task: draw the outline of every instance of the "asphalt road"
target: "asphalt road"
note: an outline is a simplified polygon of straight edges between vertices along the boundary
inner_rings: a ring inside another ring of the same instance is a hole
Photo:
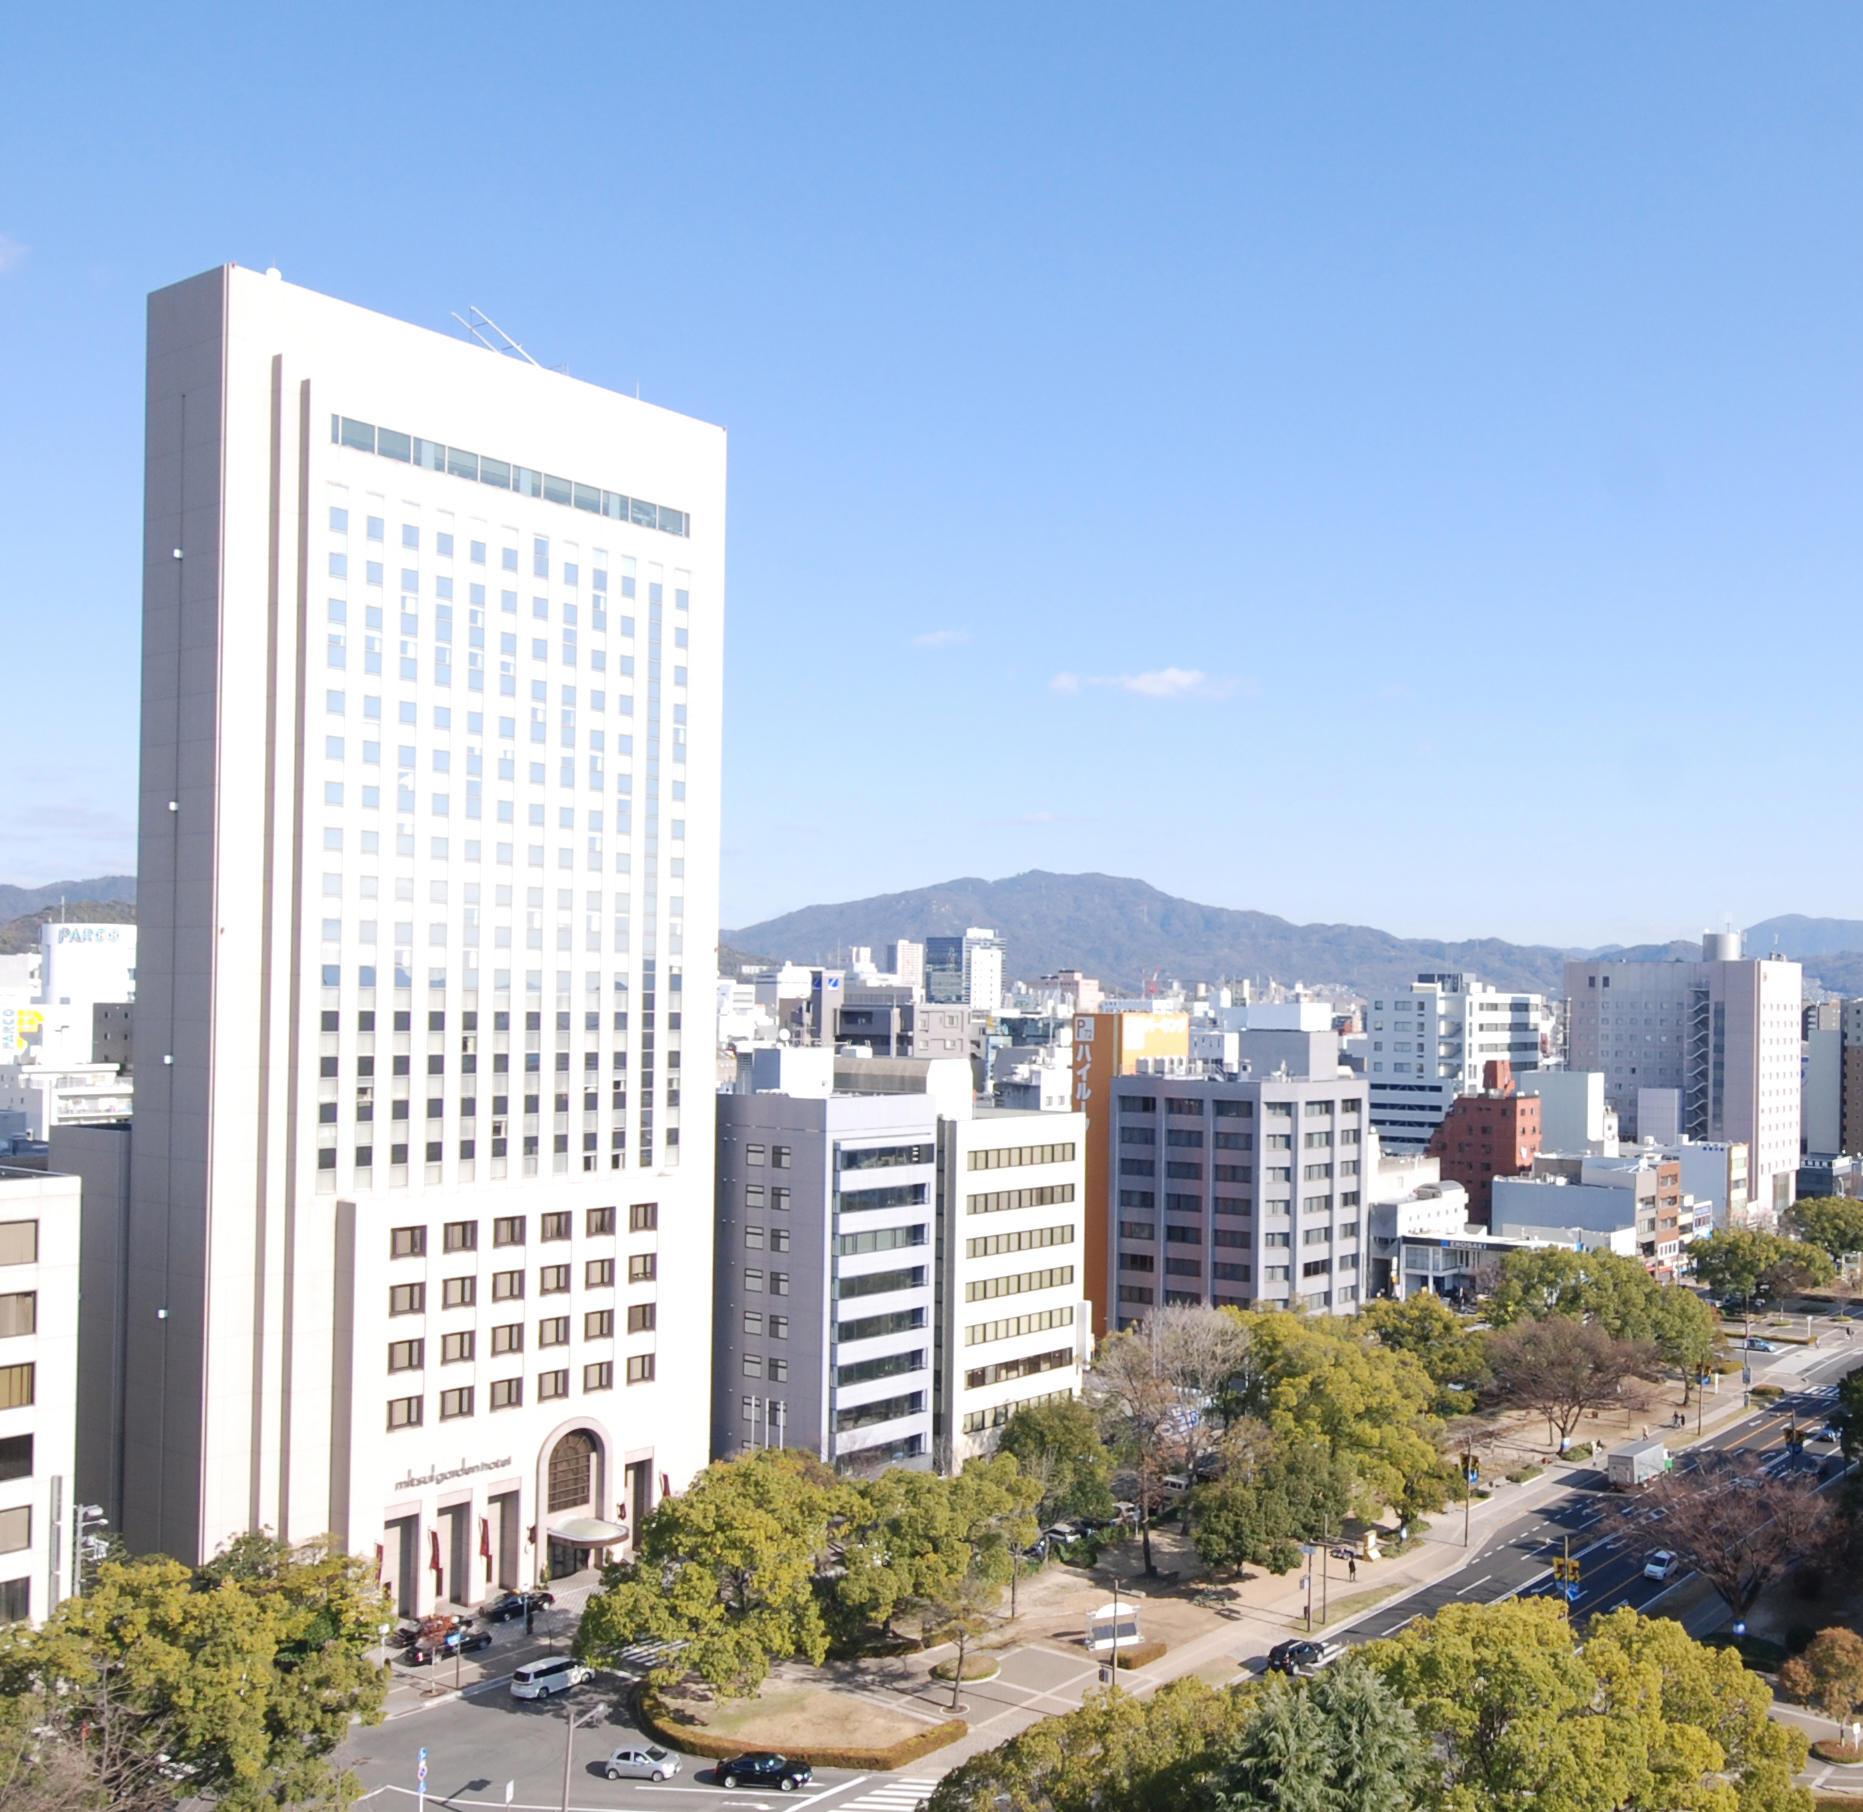
[[[1332,1636],[1350,1643],[1384,1638],[1454,1602],[1492,1602],[1514,1596],[1561,1592],[1550,1571],[1553,1558],[1568,1552],[1582,1563],[1578,1598],[1571,1604],[1574,1616],[1584,1616],[1624,1604],[1647,1610],[1689,1577],[1678,1570],[1666,1583],[1644,1577],[1643,1568],[1651,1553],[1662,1547],[1660,1521],[1650,1521],[1645,1538],[1623,1534],[1614,1514],[1625,1500],[1608,1489],[1601,1469],[1575,1470],[1570,1487],[1536,1509],[1486,1534],[1466,1565],[1452,1575],[1375,1610]],[[1817,1469],[1836,1449],[1830,1444],[1815,1445],[1801,1456],[1787,1451],[1783,1431],[1789,1423],[1823,1422],[1832,1405],[1836,1380],[1863,1362],[1863,1353],[1847,1345],[1810,1365],[1775,1406],[1760,1409],[1692,1449],[1692,1453],[1714,1452],[1764,1458],[1770,1470]],[[1784,1355],[1754,1355],[1754,1382],[1761,1383]],[[1682,1470],[1698,1463],[1687,1452],[1677,1459]],[[1677,1440],[1692,1440],[1692,1431],[1676,1430]]]

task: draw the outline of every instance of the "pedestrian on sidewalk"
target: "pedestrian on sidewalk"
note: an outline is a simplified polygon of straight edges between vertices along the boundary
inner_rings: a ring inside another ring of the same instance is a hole
[[[1355,1582],[1357,1575],[1357,1565],[1355,1556],[1348,1556],[1348,1582]]]

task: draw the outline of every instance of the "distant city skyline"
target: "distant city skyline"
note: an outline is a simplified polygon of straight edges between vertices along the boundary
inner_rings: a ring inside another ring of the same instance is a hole
[[[0,371],[14,431],[0,448],[14,783],[3,879],[32,884],[129,868],[134,838],[143,294],[227,258],[437,329],[479,303],[547,364],[727,426],[732,440],[723,921],[742,925],[801,905],[1032,868],[1129,874],[1194,900],[1424,936],[1567,944],[1654,941],[1790,911],[1841,913],[1863,887],[1852,774],[1804,737],[1806,678],[1843,667],[1862,540],[1856,412],[1863,246],[1845,232],[1863,134],[1849,91],[1863,17],[1816,8],[1791,31],[1736,7],[1640,13],[1183,9],[1137,33],[1112,9],[1034,8],[980,20],[691,12],[658,17],[617,156],[615,59],[642,46],[625,16],[586,18],[574,58],[549,34],[509,34],[488,88],[483,31],[343,5],[263,19],[237,40],[201,5],[115,20],[103,55],[46,12],[17,22],[14,54],[32,72],[0,130],[23,181],[0,212]],[[523,158],[476,158],[467,183],[250,81],[255,54],[362,118],[445,121],[481,105],[528,124]],[[1246,832],[1225,809],[1226,776],[1248,777]],[[1768,852],[1819,850],[1788,879]]]

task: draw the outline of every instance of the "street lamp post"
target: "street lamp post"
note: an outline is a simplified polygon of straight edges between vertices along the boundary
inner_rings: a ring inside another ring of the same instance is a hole
[[[592,1707],[587,1713],[579,1713],[572,1707],[566,1707],[566,1729],[561,1804],[561,1812],[569,1812],[572,1777],[573,1755],[573,1737],[576,1730],[582,1723],[595,1716],[602,1707]]]

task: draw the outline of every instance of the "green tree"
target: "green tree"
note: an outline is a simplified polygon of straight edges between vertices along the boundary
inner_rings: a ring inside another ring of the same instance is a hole
[[[1839,1728],[1839,1735],[1863,1702],[1863,1635],[1840,1625],[1820,1631],[1800,1654],[1787,1660],[1779,1671],[1780,1686],[1787,1692],[1824,1712]]]
[[[907,1611],[937,1617],[967,1592],[966,1580],[1008,1584],[1014,1552],[1031,1544],[1038,1530],[1033,1510],[1040,1486],[1023,1474],[1015,1455],[1000,1454],[971,1460],[955,1478],[894,1468],[851,1487],[842,1532],[843,1570],[834,1590],[839,1609],[850,1619],[875,1624],[891,1633],[894,1620]]]
[[[1863,1370],[1852,1370],[1839,1381],[1836,1388],[1836,1406],[1832,1419],[1839,1430],[1842,1450],[1846,1457],[1854,1459],[1863,1453]]]
[[[54,1787],[94,1794],[96,1805],[138,1812],[195,1797],[237,1812],[269,1807],[348,1804],[360,1787],[327,1759],[356,1722],[379,1723],[386,1691],[386,1671],[366,1656],[386,1615],[386,1602],[366,1562],[334,1551],[327,1541],[293,1547],[254,1537],[232,1563],[197,1570],[161,1557],[104,1563],[83,1596],[66,1599],[36,1632],[18,1624],[0,1631],[0,1701],[8,1706],[7,1736],[17,1782],[6,1805],[55,1804]],[[31,1733],[30,1745],[14,1744],[22,1729]]]
[[[754,1693],[776,1661],[798,1657],[820,1664],[828,1649],[828,1629],[815,1583],[828,1547],[830,1529],[849,1507],[848,1487],[818,1459],[795,1450],[765,1449],[704,1468],[684,1494],[664,1499],[639,1525],[637,1559],[610,1568],[586,1608],[574,1643],[579,1657],[600,1662],[635,1641],[660,1640],[682,1645],[655,1674],[662,1680],[689,1673],[725,1695]]]
[[[1212,1567],[1228,1570],[1255,1564],[1278,1574],[1290,1571],[1300,1560],[1300,1542],[1336,1538],[1351,1510],[1356,1486],[1350,1465],[1317,1440],[1291,1437],[1272,1442],[1247,1471],[1235,1467],[1214,1483],[1198,1488],[1194,1538],[1200,1555]]]
[[[1041,1492],[1036,1509],[1043,1523],[1065,1518],[1107,1518],[1113,1514],[1113,1457],[1102,1437],[1092,1408],[1080,1397],[1058,1397],[1019,1408],[1003,1430],[997,1451],[1015,1456],[1025,1475],[1037,1482]]]
[[[1144,1698],[1123,1690],[1095,1693],[1074,1712],[1041,1720],[1008,1741],[969,1759],[944,1777],[930,1797],[931,1812],[1155,1812],[1162,1807],[1200,1807],[1208,1804],[1208,1780],[1236,1718],[1238,1696],[1192,1677],[1168,1682]]]
[[[1437,1386],[1437,1413],[1448,1413],[1468,1405],[1470,1392],[1486,1381],[1487,1369],[1484,1343],[1442,1299],[1432,1291],[1418,1291],[1402,1299],[1378,1298],[1365,1305],[1360,1319],[1375,1330],[1384,1346],[1414,1355]]]
[[[1440,1507],[1447,1499],[1452,1474],[1439,1449],[1443,1423],[1430,1409],[1435,1387],[1416,1355],[1384,1346],[1354,1317],[1301,1317],[1277,1308],[1244,1313],[1251,1340],[1247,1369],[1237,1382],[1234,1412],[1257,1416],[1282,1440],[1313,1440],[1349,1469],[1356,1486],[1357,1507],[1372,1515],[1389,1504],[1406,1516]]]
[[[1819,1248],[1839,1262],[1849,1255],[1863,1252],[1863,1200],[1845,1197],[1802,1198],[1788,1210],[1784,1222],[1786,1231],[1796,1239]]]
[[[1500,1262],[1497,1284],[1485,1305],[1496,1328],[1515,1328],[1526,1322],[1558,1317],[1593,1321],[1618,1340],[1652,1344],[1683,1381],[1685,1403],[1696,1387],[1702,1370],[1720,1349],[1720,1321],[1692,1290],[1654,1280],[1639,1261],[1617,1254],[1547,1248],[1511,1252]]]
[[[1423,1804],[1453,1812],[1811,1812],[1811,1797],[1792,1780],[1807,1753],[1803,1735],[1769,1718],[1770,1689],[1732,1653],[1695,1643],[1678,1622],[1645,1619],[1627,1607],[1592,1618],[1580,1647],[1560,1605],[1538,1598],[1452,1606],[1367,1649],[1366,1658],[1408,1706],[1440,1759],[1442,1772]]]
[[[1737,1293],[1749,1301],[1754,1292],[1782,1293],[1829,1281],[1833,1268],[1829,1254],[1818,1246],[1755,1229],[1723,1229],[1696,1241],[1688,1248],[1696,1278],[1711,1290]]]
[[[1255,1700],[1218,1777],[1221,1782],[1213,1802],[1217,1812],[1332,1812],[1336,1804],[1330,1776],[1334,1749],[1327,1721],[1317,1695],[1305,1689],[1305,1684],[1278,1678],[1270,1680]]]

